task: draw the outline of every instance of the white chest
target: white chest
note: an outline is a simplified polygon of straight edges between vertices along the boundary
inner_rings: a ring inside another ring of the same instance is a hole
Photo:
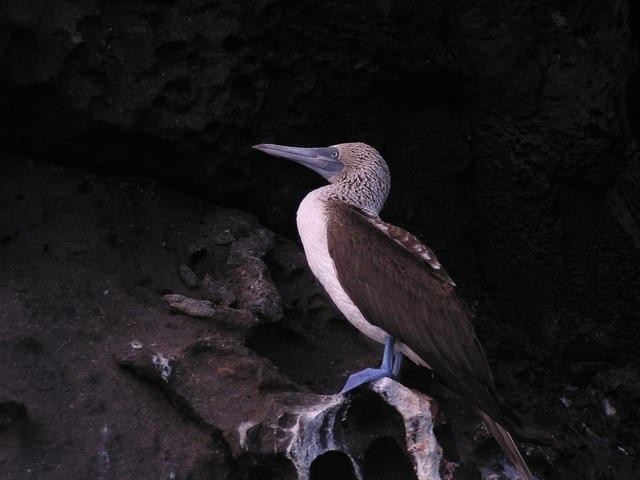
[[[303,245],[308,263],[313,273],[323,286],[330,297],[338,308],[349,321],[364,334],[380,343],[384,343],[388,335],[381,329],[368,322],[358,308],[351,300],[339,282],[334,263],[329,254],[327,236],[327,223],[323,188],[312,191],[304,198],[299,207],[297,214],[297,226]],[[428,367],[427,363],[402,342],[396,342],[396,349],[402,352],[417,364]]]
[[[366,335],[383,344],[387,336],[383,330],[369,323],[349,297],[339,282],[335,267],[328,250],[325,204],[323,197],[323,188],[311,191],[300,204],[297,214],[297,226],[303,245],[308,263],[313,273],[318,279],[338,308],[352,324]]]

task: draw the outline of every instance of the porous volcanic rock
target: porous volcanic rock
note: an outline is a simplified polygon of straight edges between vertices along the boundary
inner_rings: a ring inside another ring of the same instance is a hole
[[[421,480],[440,480],[442,450],[435,439],[431,399],[425,395],[411,391],[395,381],[385,378],[347,395],[339,394],[325,396],[282,393],[272,395],[264,405],[261,412],[240,425],[241,447],[258,463],[290,463],[291,477],[303,480],[326,478],[346,478],[362,480],[366,478],[389,478]]]

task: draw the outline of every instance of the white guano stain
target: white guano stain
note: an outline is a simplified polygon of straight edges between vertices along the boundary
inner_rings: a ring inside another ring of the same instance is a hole
[[[106,445],[109,437],[110,431],[108,424],[105,424],[100,431],[100,441],[98,451],[98,464],[99,476],[100,480],[105,480],[110,469],[110,465],[111,459]]]
[[[608,398],[604,398],[602,401],[603,408],[606,416],[614,416],[618,413],[617,412],[616,408],[613,406]]]
[[[172,372],[172,369],[170,363],[170,359],[166,357],[159,353],[154,353],[152,357],[153,363],[156,367],[164,381],[167,382]]]

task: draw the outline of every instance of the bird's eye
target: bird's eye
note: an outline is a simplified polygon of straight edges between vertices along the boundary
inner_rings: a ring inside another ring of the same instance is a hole
[[[331,155],[333,158],[337,158],[338,157],[338,153],[337,151],[333,151],[331,154]]]

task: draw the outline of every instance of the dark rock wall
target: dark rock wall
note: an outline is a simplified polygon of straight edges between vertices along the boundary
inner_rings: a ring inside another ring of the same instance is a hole
[[[390,164],[395,182],[384,217],[413,231],[433,247],[476,312],[476,323],[506,398],[530,422],[556,437],[554,447],[569,459],[563,475],[584,467],[581,478],[624,478],[624,472],[639,471],[640,427],[638,408],[640,277],[640,170],[636,140],[640,131],[640,77],[637,73],[640,11],[633,1],[541,1],[359,2],[49,1],[8,1],[0,4],[0,143],[4,149],[87,170],[148,176],[219,205],[248,210],[275,231],[295,239],[294,218],[297,202],[321,180],[302,168],[250,152],[251,144],[268,141],[297,145],[324,145],[361,139],[377,147]],[[305,381],[274,343],[282,334],[278,326],[263,326],[249,344],[281,367],[297,382]],[[616,403],[620,420],[613,424],[601,414],[604,397]],[[594,437],[579,426],[592,416]],[[558,398],[570,399],[575,409],[567,411]],[[337,382],[317,371],[322,384]],[[601,441],[608,445],[606,453],[597,454]],[[560,432],[557,425],[575,425]]]

